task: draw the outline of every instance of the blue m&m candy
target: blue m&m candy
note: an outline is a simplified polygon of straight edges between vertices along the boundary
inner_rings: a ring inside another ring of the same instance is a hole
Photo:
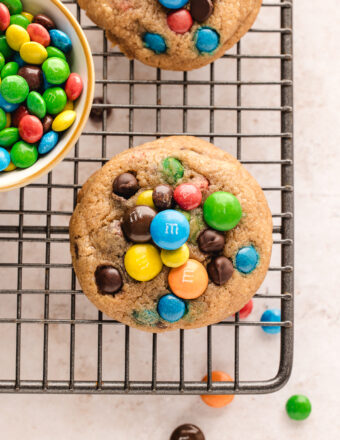
[[[162,297],[161,297],[158,303],[158,312],[162,319],[169,322],[175,322],[181,319],[184,315],[186,310],[186,306],[185,302],[181,299],[172,294],[168,294]]]
[[[6,169],[10,163],[10,155],[7,150],[1,147],[0,148],[0,171],[2,171]]]
[[[62,31],[58,29],[53,29],[49,31],[51,39],[52,46],[53,46],[59,49],[63,52],[65,53],[69,52],[72,48],[72,44],[71,40],[67,34]]]
[[[21,57],[19,53],[20,52],[15,52],[13,58],[13,62],[14,60],[17,64],[18,62],[19,67],[23,67],[25,64],[24,60]]]
[[[153,51],[157,54],[160,54],[165,52],[167,48],[164,38],[160,35],[155,33],[146,32],[143,36],[143,41],[145,46]]]
[[[2,108],[5,112],[10,113],[15,111],[19,106],[19,104],[15,103],[11,103],[6,100],[5,99],[0,92],[0,108]]]
[[[278,309],[268,309],[262,314],[261,318],[261,322],[280,322],[281,320],[281,311]],[[270,334],[276,334],[280,332],[280,326],[262,326],[263,331]]]
[[[198,29],[195,35],[195,44],[198,51],[202,53],[208,53],[212,52],[218,47],[220,38],[218,33],[214,30],[210,28],[206,27],[201,27],[203,28]]]
[[[181,8],[188,3],[189,0],[159,0],[159,3],[165,7],[169,9],[179,9]]]
[[[180,248],[188,239],[190,231],[190,227],[187,219],[183,214],[175,210],[166,210],[157,214],[151,222],[150,231],[152,239],[156,245],[163,249],[170,250],[174,250]]]
[[[257,252],[253,246],[247,246],[240,249],[237,254],[235,260],[236,269],[240,272],[244,274],[248,274],[252,272],[256,267],[258,263],[259,259],[259,256]]]
[[[39,154],[45,154],[52,150],[56,145],[60,136],[54,131],[50,131],[43,135],[43,136],[40,141],[38,149]]]

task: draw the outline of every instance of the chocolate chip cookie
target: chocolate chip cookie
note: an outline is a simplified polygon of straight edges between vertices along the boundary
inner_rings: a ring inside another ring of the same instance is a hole
[[[263,281],[270,262],[272,243],[272,219],[265,196],[257,182],[235,158],[205,141],[193,137],[179,136],[160,139],[131,149],[117,155],[90,177],[78,194],[78,202],[70,222],[70,242],[73,265],[83,291],[94,304],[109,317],[139,329],[154,332],[201,327],[218,322],[240,310],[253,296]]]
[[[130,58],[134,58],[148,65],[164,69],[185,71],[195,69],[210,63],[223,55],[225,51],[234,45],[251,27],[259,11],[261,4],[261,0],[77,0],[80,6],[95,23],[107,31],[108,38],[116,45]]]

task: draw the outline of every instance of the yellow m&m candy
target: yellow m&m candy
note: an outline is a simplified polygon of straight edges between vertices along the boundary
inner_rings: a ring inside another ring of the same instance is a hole
[[[173,250],[168,250],[162,249],[161,254],[161,258],[164,264],[169,267],[178,267],[183,265],[188,260],[189,256],[189,249],[187,245],[188,244],[183,244],[179,249]]]
[[[130,277],[138,281],[148,281],[156,277],[161,271],[163,266],[161,258],[159,253],[155,246],[148,244],[137,244],[130,247],[126,253],[124,260],[125,268]]]
[[[21,26],[14,24],[12,24],[7,28],[6,33],[6,39],[8,44],[13,50],[18,51],[20,50],[21,46],[25,43],[31,42],[30,41],[30,37],[27,31]]]
[[[63,110],[65,111],[66,110],[73,110],[74,108],[74,106],[73,101],[67,100],[66,104]]]
[[[54,120],[52,124],[52,130],[58,132],[63,131],[69,128],[74,122],[76,118],[76,114],[77,113],[72,110],[65,110],[60,113],[57,116]]]
[[[22,14],[20,15],[22,15],[26,18],[31,22],[32,22],[34,17],[31,13],[24,11],[20,13]]]
[[[10,113],[6,113],[6,124],[5,128],[9,128],[11,125],[11,115]]]
[[[12,171],[17,168],[12,162],[10,162],[6,169],[3,171]]]
[[[152,198],[153,190],[146,190],[139,194],[138,199],[137,197],[136,205],[145,205],[155,209],[155,206]]]
[[[20,50],[20,55],[21,57],[26,63],[38,65],[42,64],[47,58],[48,54],[45,48],[42,44],[33,41],[29,41],[21,45]]]

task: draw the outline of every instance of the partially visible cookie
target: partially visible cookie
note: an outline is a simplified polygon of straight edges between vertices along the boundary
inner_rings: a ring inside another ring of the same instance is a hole
[[[251,299],[264,279],[270,262],[272,242],[272,218],[264,195],[258,183],[236,159],[209,143],[194,137],[181,136],[160,139],[120,153],[89,178],[79,193],[78,202],[70,222],[70,243],[74,269],[84,292],[93,303],[108,316],[123,323],[146,331],[159,332],[181,328],[186,329],[200,327],[218,322],[238,311]]]
[[[118,44],[122,52],[130,58],[134,58],[148,65],[164,69],[186,71],[198,68],[210,63],[223,55],[225,51],[234,45],[249,29],[255,20],[260,8],[262,0],[77,0],[80,6],[95,23],[107,31],[107,36],[114,44]]]

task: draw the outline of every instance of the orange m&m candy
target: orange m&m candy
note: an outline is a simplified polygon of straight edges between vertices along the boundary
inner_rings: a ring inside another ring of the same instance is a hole
[[[192,259],[188,259],[186,263],[179,267],[170,270],[168,278],[169,285],[173,293],[177,296],[184,299],[194,299],[203,294],[207,287],[208,283],[208,275],[206,269],[199,261]]]
[[[225,406],[231,403],[235,396],[233,395],[201,395],[203,402],[209,406],[216,408],[220,408]],[[219,382],[228,382],[233,380],[227,373],[220,371],[212,371],[212,381]],[[202,380],[203,382],[207,382],[207,375]]]

